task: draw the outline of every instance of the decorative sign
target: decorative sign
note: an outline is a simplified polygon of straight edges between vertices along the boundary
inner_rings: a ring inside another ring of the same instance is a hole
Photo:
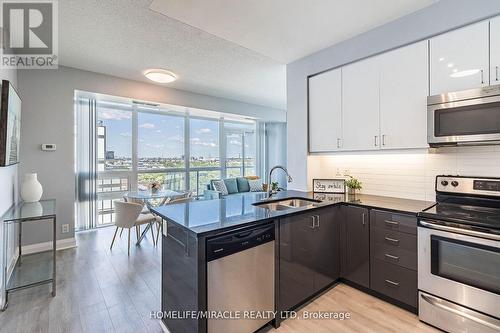
[[[313,192],[320,193],[345,193],[345,179],[313,179]]]
[[[346,197],[346,193],[321,193],[315,192],[314,194],[313,192],[313,197],[315,200],[319,200],[323,202],[335,203],[344,202]]]

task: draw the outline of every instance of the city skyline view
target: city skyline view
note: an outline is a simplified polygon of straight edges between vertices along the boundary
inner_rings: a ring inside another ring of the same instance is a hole
[[[146,158],[184,159],[185,118],[181,116],[154,113],[138,112],[138,160]],[[112,152],[113,159],[132,159],[132,111],[117,110],[106,108],[98,109],[98,122],[106,128],[106,152]],[[219,160],[219,120],[193,118],[189,120],[190,143],[190,159],[195,160],[199,159],[206,160]],[[242,144],[241,135],[233,134],[228,134],[226,144],[227,158],[241,158]],[[245,143],[246,148],[254,148],[254,144]],[[249,128],[248,124],[244,124],[245,128]]]

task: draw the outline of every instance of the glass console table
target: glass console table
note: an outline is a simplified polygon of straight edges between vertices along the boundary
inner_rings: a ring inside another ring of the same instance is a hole
[[[13,206],[0,218],[3,225],[3,263],[2,268],[3,280],[3,294],[1,298],[1,305],[0,309],[3,311],[7,308],[9,293],[23,289],[50,283],[52,284],[52,297],[56,295],[56,200],[42,200],[38,202],[30,203],[21,202]],[[49,251],[31,254],[23,254],[21,245],[23,224],[28,222],[31,223],[52,223],[52,249]],[[14,234],[14,238],[16,231],[18,239],[17,256],[13,269],[9,255],[9,242],[15,245],[15,239],[9,239],[10,234]]]

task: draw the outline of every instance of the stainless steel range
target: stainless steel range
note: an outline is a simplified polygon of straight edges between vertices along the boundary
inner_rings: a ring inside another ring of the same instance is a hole
[[[437,204],[419,214],[418,239],[418,268],[419,316],[421,320],[448,332],[482,332],[500,332],[500,178],[482,178],[451,176],[437,176],[436,181],[436,198]]]

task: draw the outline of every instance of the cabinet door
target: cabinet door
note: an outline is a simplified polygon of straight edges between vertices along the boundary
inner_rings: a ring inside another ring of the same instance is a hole
[[[489,69],[489,65],[488,21],[472,25],[447,33],[438,36],[430,40],[430,71],[431,95],[481,87],[489,85],[488,73]]]
[[[279,280],[279,310],[287,310],[291,309],[303,301],[314,293],[314,270],[312,267],[312,250],[313,238],[312,240],[313,221],[312,216],[308,214],[304,214],[286,218],[280,220],[280,256],[279,265],[280,269]]]
[[[341,106],[341,69],[337,69],[309,78],[309,151],[314,152],[337,151],[340,147],[342,134],[341,131]]]
[[[360,61],[342,68],[342,131],[343,136],[342,145],[342,150],[366,150],[379,149],[380,145],[379,130],[379,57],[375,57]]]
[[[428,62],[427,41],[424,41],[380,55],[380,117],[381,149],[427,148],[427,117],[428,75]]]
[[[344,217],[342,222],[341,247],[341,276],[347,280],[357,283],[359,285],[369,288],[369,219],[368,210],[364,208],[351,206],[343,206],[342,209]]]
[[[340,224],[339,207],[330,207],[317,212],[316,222],[316,226],[313,230],[314,238],[312,257],[314,272],[314,290],[316,292],[326,287],[335,281],[340,277]]]
[[[500,17],[496,17],[490,21],[490,82],[491,85],[495,85],[500,84]]]

